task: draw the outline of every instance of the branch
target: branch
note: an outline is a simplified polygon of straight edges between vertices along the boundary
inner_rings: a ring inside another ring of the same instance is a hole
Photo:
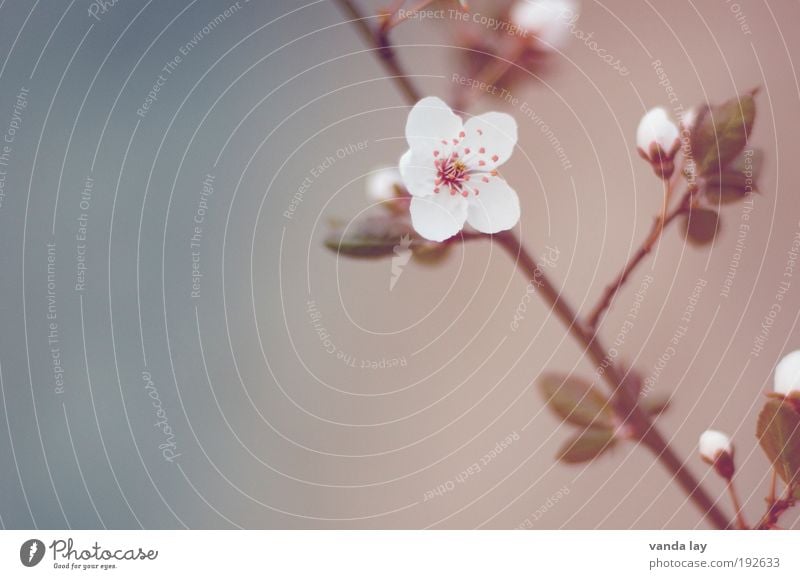
[[[373,31],[367,22],[366,18],[352,0],[336,0],[344,11],[352,18],[352,22],[356,25],[364,41],[378,51],[381,62],[410,104],[414,104],[421,99],[421,95],[412,82],[397,59],[395,52],[388,38],[388,30]]]
[[[670,212],[666,213],[666,199],[665,203],[665,210],[654,221],[650,233],[643,243],[611,284],[607,286],[600,300],[587,319],[588,328],[596,329],[604,313],[610,306],[616,295],[626,282],[632,272],[652,250],[661,237],[664,230],[675,218],[689,208],[689,203],[694,192],[690,187],[679,204]]]
[[[650,416],[639,407],[637,397],[624,387],[626,375],[615,363],[608,364],[607,352],[593,331],[583,326],[574,310],[511,231],[504,231],[493,237],[515,261],[521,272],[529,279],[535,278],[540,285],[540,294],[553,309],[558,317],[567,327],[572,336],[583,345],[593,362],[599,366],[607,366],[603,375],[613,394],[612,400],[618,413],[633,429],[638,439],[655,454],[657,458],[672,475],[687,495],[715,527],[723,529],[731,527],[729,521],[691,473],[677,456],[661,433],[655,427]]]

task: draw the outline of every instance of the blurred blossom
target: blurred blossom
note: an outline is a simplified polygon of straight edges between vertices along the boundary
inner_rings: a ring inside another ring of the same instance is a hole
[[[697,119],[698,115],[698,110],[696,107],[688,110],[684,112],[680,120],[681,125],[688,130],[692,129]]]
[[[728,436],[721,432],[713,430],[707,430],[701,434],[699,441],[699,451],[702,457],[708,462],[713,463],[717,461],[722,453],[732,455],[733,451],[732,445]]]
[[[367,197],[370,201],[379,202],[391,200],[399,196],[403,190],[401,175],[398,169],[394,167],[387,167],[378,170],[369,175],[366,180],[366,191]]]
[[[539,39],[544,47],[550,50],[559,50],[565,47],[570,35],[570,22],[577,17],[579,8],[576,0],[519,0],[511,7],[510,19],[516,26]]]
[[[678,127],[670,119],[665,109],[661,107],[656,107],[647,112],[642,118],[637,128],[637,146],[650,161],[656,161],[665,156],[670,156],[678,141],[679,135]]]

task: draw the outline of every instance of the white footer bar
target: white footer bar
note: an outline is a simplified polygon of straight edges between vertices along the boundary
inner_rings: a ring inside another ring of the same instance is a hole
[[[566,573],[575,577],[723,577],[727,579],[738,577],[800,577],[800,533],[796,531],[364,531],[4,531],[0,533],[0,577],[183,577],[195,572],[204,577],[247,577],[375,579],[380,578],[479,578],[556,577]]]

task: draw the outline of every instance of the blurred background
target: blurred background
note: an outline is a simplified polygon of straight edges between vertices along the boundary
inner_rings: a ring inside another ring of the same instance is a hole
[[[458,247],[437,267],[409,262],[391,288],[391,262],[341,259],[323,246],[332,218],[347,222],[369,208],[364,179],[377,168],[395,165],[405,149],[404,127],[409,105],[337,2],[246,2],[0,2],[0,264],[0,523],[7,528],[706,528],[698,513],[647,450],[623,443],[588,465],[562,466],[553,457],[573,431],[546,408],[535,382],[544,370],[592,377],[594,369],[546,305],[528,291],[509,257],[486,241]],[[800,277],[792,250],[800,231],[798,82],[794,63],[800,7],[796,2],[583,0],[566,43],[539,55],[505,100],[471,90],[469,114],[499,109],[515,116],[520,128],[519,147],[503,173],[522,199],[518,233],[536,257],[551,257],[547,270],[573,305],[585,313],[644,238],[661,204],[661,183],[636,153],[635,128],[646,109],[715,103],[760,86],[752,145],[765,150],[764,168],[754,202],[723,207],[721,232],[710,248],[688,245],[675,224],[622,291],[602,326],[603,339],[672,403],[657,425],[729,514],[723,484],[696,455],[697,436],[709,426],[729,433],[736,443],[737,482],[751,521],[762,515],[769,466],[754,437],[756,417],[780,355],[799,347]],[[445,17],[409,19],[391,32],[399,60],[423,93],[451,100],[466,90],[454,81],[480,64],[474,47],[504,39],[490,26],[498,5],[474,0],[472,26],[450,15],[457,2],[439,2]],[[390,2],[359,2],[370,18]],[[631,309],[641,304],[631,329],[617,337]],[[786,527],[799,526],[797,509],[782,519]]]

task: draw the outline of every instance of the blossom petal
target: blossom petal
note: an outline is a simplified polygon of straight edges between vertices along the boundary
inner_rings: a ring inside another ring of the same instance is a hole
[[[482,161],[481,170],[489,171],[501,165],[509,159],[512,154],[517,142],[517,124],[514,118],[508,114],[496,112],[491,112],[470,118],[464,126],[465,137],[458,148],[463,153],[468,165],[475,167]]]
[[[425,197],[415,197],[411,200],[410,211],[413,226],[419,235],[427,239],[438,242],[446,240],[459,232],[462,228],[467,216],[467,201],[462,197],[443,193]]]
[[[513,228],[519,220],[520,214],[519,200],[516,192],[501,178],[495,177],[490,179],[488,183],[483,184],[479,187],[480,192],[478,196],[469,197],[468,221],[471,226],[483,233],[495,233]]]
[[[463,124],[461,118],[455,114],[445,102],[436,97],[427,97],[420,100],[412,109],[409,114],[406,125],[406,136],[409,146],[413,149],[418,149],[424,151],[431,151],[444,140],[449,140],[457,137],[462,130]]]
[[[423,197],[433,194],[437,175],[437,170],[433,163],[433,157],[429,154],[418,152],[410,148],[400,159],[399,168],[402,181],[409,193],[413,196]]]

